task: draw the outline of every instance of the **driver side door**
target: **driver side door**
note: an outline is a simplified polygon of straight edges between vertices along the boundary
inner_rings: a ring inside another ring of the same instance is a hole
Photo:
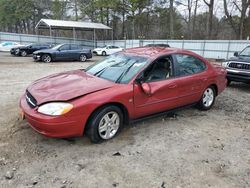
[[[69,54],[70,49],[70,45],[69,44],[65,44],[61,46],[56,53],[56,60],[66,60],[70,59]]]
[[[175,77],[175,72],[174,67],[173,60],[172,56],[166,56],[156,60],[147,68],[140,74],[142,82],[141,83],[136,82],[134,85],[134,102],[135,114],[136,118],[145,116],[175,108],[179,106],[178,99],[178,94],[177,90],[178,86]],[[160,61],[165,60],[163,59],[168,59],[170,64],[169,71],[170,71],[168,77],[164,73],[164,68],[157,65]],[[144,92],[142,88],[142,83],[147,83],[151,90],[151,94],[149,95]],[[153,70],[158,66],[157,71]],[[151,75],[156,74],[153,76]]]

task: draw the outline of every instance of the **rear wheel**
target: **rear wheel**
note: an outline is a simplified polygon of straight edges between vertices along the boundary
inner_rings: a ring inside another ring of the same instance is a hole
[[[92,116],[88,125],[87,134],[92,142],[94,143],[98,143],[102,141],[111,139],[117,135],[119,133],[123,126],[123,114],[121,110],[121,109],[116,106],[110,105],[111,106],[106,106],[96,111]]]
[[[106,56],[107,54],[104,50],[102,53],[102,56]]]
[[[82,54],[81,54],[79,58],[79,59],[81,62],[85,62],[87,59],[86,55]]]
[[[23,57],[27,56],[27,52],[24,50],[22,51],[21,52],[21,56]]]
[[[201,110],[209,110],[213,105],[214,104],[216,95],[215,94],[215,90],[213,86],[209,86],[203,93],[202,97],[199,102],[198,105]]]
[[[50,55],[46,54],[45,53],[42,57],[42,61],[45,63],[50,63],[51,61],[52,60]]]

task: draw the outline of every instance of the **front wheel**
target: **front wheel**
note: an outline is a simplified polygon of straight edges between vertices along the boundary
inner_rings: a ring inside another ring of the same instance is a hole
[[[215,91],[214,87],[210,86],[203,92],[203,93],[202,97],[199,102],[198,105],[201,110],[209,110],[213,105],[214,104],[216,95],[215,96]]]
[[[117,133],[119,133],[123,126],[123,114],[121,110],[121,109],[116,106],[111,105],[102,108],[96,111],[92,116],[88,125],[87,133],[92,143],[98,143],[102,141],[111,139],[117,135]]]
[[[19,50],[15,50],[15,55],[18,56],[19,54]]]
[[[52,60],[50,55],[46,54],[42,56],[42,61],[45,63],[50,63],[51,61]]]

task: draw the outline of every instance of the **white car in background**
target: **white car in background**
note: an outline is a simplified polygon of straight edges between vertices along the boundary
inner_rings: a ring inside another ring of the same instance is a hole
[[[3,42],[1,43],[0,44],[0,51],[8,52],[13,48],[22,46],[24,46],[19,43],[15,42]]]
[[[110,55],[112,54],[123,50],[123,48],[117,46],[107,45],[106,46],[98,48],[95,48],[93,51],[94,54],[98,55],[107,56],[105,55]]]

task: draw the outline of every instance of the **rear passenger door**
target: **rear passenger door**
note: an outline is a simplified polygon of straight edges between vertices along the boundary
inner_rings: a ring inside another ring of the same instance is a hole
[[[191,55],[183,54],[175,54],[174,56],[176,72],[176,80],[178,84],[178,90],[179,102],[183,105],[187,105],[199,101],[206,83],[207,79],[206,68],[207,68],[205,63],[201,60]]]
[[[71,59],[79,59],[80,53],[80,46],[76,44],[71,44],[71,46],[70,55]]]
[[[111,46],[112,49],[111,50],[112,53],[115,53],[121,50],[118,49],[120,48],[116,46]]]

